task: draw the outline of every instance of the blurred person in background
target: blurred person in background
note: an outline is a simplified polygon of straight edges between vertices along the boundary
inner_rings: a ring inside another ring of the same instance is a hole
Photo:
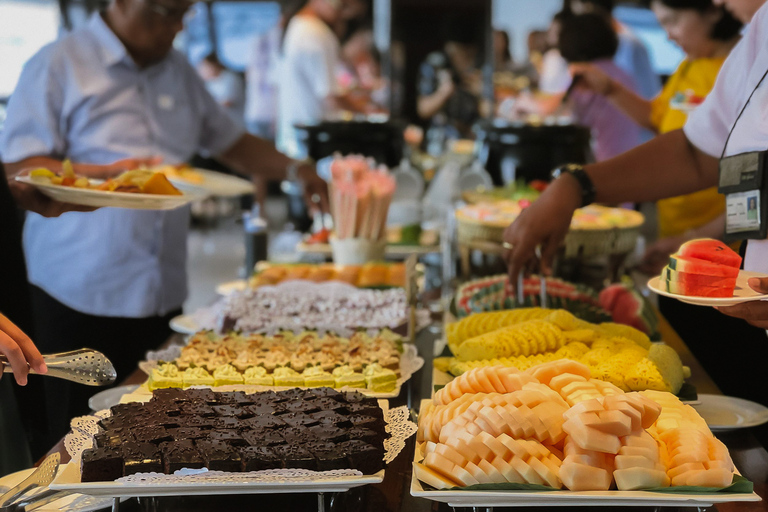
[[[221,62],[215,52],[211,52],[202,59],[197,66],[197,70],[211,96],[236,120],[242,121],[244,113],[245,93],[243,79],[239,74],[225,67]]]
[[[500,29],[494,29],[493,34],[494,71],[512,71],[514,67],[514,61],[513,61],[510,49],[510,39],[507,31]]]
[[[307,149],[301,140],[295,125],[314,125],[340,111],[362,112],[366,106],[341,92],[336,76],[340,58],[340,44],[338,36],[334,31],[344,19],[346,3],[356,0],[309,0],[296,14],[288,20],[282,42],[280,70],[278,85],[278,116],[277,147],[294,158],[307,158]]]
[[[586,64],[573,65],[572,71],[581,78],[580,87],[602,95],[628,115],[639,125],[660,135],[680,128],[685,124],[688,110],[693,108],[707,96],[714,85],[720,69],[727,56],[738,41],[742,24],[721,7],[715,6],[711,0],[652,0],[651,7],[671,41],[675,42],[685,52],[686,57],[666,83],[661,93],[652,100],[646,100],[594,66]],[[668,262],[668,257],[684,242],[697,238],[723,238],[725,226],[725,198],[714,187],[683,196],[660,200],[656,203],[659,239],[646,250],[640,269],[651,275],[657,275]],[[660,296],[659,302],[662,312],[669,306],[676,307],[677,301]]]
[[[482,91],[482,79],[477,61],[481,37],[465,19],[453,18],[448,25],[443,50],[431,53],[420,66],[417,84],[417,111],[420,118],[429,121],[433,131],[442,130],[446,138],[466,138],[470,136],[472,126],[480,117],[480,99]],[[431,138],[428,131],[427,139]]]
[[[567,89],[571,82],[571,76],[568,68],[568,64],[561,54],[559,47],[559,38],[563,23],[568,18],[572,16],[572,12],[563,10],[557,13],[553,18],[546,32],[546,49],[542,55],[539,76],[538,87],[539,91],[548,94],[555,94],[564,93]]]
[[[563,58],[569,63],[587,63],[627,89],[634,91],[637,87],[633,79],[616,65],[614,57],[618,44],[618,39],[610,24],[603,16],[593,13],[587,13],[564,18],[558,40],[558,47]],[[569,99],[573,117],[577,124],[589,127],[593,137],[593,150],[596,161],[606,160],[631,149],[641,143],[641,135],[639,126],[628,116],[600,94],[587,90],[574,90]],[[564,95],[556,95],[553,104],[557,109],[563,100]],[[552,113],[551,107],[547,113]]]
[[[570,5],[575,15],[590,12],[596,12],[606,17],[612,25],[619,39],[619,44],[614,59],[617,65],[634,79],[641,97],[648,99],[655,97],[661,89],[661,82],[659,77],[653,69],[648,51],[643,43],[624,25],[618,22],[611,14],[615,5],[615,0],[572,0]]]
[[[374,44],[373,37],[373,32],[370,26],[358,26],[346,39],[341,48],[342,58],[337,76],[341,89],[351,96],[356,95],[359,102],[369,102],[370,110],[385,108],[388,98],[388,94],[385,81],[381,74],[380,56]]]

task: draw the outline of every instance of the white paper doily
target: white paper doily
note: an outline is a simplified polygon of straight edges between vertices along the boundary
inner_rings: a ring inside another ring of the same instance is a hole
[[[413,374],[422,368],[425,360],[419,356],[415,345],[405,343],[403,347],[403,352],[400,359],[400,376],[397,381],[395,391],[391,393],[379,393],[360,388],[353,388],[368,396],[379,398],[390,398],[398,395],[403,384],[411,378]],[[181,355],[181,346],[175,345],[162,350],[146,352],[147,360],[139,362],[139,368],[148,375],[157,366],[159,361],[173,361]],[[231,385],[219,387],[211,387],[215,391],[251,390],[256,391],[286,389],[287,387],[242,385]]]
[[[185,470],[190,474],[176,474],[170,475],[155,473],[142,473],[121,478],[118,482],[175,483],[179,482],[190,483],[191,478],[193,482],[218,483],[247,482],[268,483],[289,479],[294,482],[328,480],[345,476],[362,476],[359,471],[350,469],[319,472],[300,469],[282,469],[278,470],[267,470],[244,473],[233,473],[217,471]],[[405,446],[405,441],[417,431],[417,425],[410,421],[410,414],[406,406],[389,409],[387,401],[379,400],[386,424],[385,428],[391,437],[384,441],[385,454],[384,459],[386,465],[396,458]],[[64,439],[65,447],[73,462],[79,465],[83,451],[93,446],[93,436],[101,430],[97,421],[111,415],[110,410],[102,410],[93,415],[74,418],[71,422],[71,430]]]

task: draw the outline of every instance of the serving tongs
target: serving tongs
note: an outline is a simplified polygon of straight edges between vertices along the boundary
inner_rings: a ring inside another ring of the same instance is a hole
[[[15,512],[18,508],[21,498],[27,493],[33,489],[40,487],[46,487],[55,479],[60,462],[60,453],[53,453],[47,457],[35,471],[21,482],[9,490],[0,497],[0,512]]]
[[[105,355],[92,349],[84,348],[78,350],[53,354],[43,355],[44,360],[48,368],[47,376],[59,378],[91,386],[104,386],[114,383],[117,376],[113,365]],[[6,357],[0,353],[0,364],[4,373],[11,373],[12,369]],[[30,367],[29,374],[37,373]]]

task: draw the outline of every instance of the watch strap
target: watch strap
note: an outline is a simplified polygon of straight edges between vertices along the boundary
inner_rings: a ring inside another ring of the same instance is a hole
[[[581,203],[580,207],[583,207],[593,203],[595,199],[596,193],[594,185],[591,179],[584,169],[582,165],[578,164],[566,164],[555,169],[552,173],[552,177],[556,179],[565,174],[570,174],[579,184],[581,191]]]

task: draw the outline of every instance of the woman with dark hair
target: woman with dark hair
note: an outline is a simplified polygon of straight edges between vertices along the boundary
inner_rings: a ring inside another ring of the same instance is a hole
[[[601,73],[629,90],[636,91],[636,84],[633,78],[621,69],[614,61],[614,56],[618,47],[618,38],[609,21],[602,15],[595,13],[587,13],[563,18],[562,24],[558,39],[558,50],[567,63],[588,63]],[[631,149],[642,142],[640,128],[633,120],[603,96],[592,91],[581,89],[573,92],[570,99],[574,119],[577,123],[590,128],[594,142],[593,147],[595,159],[601,161],[615,156]],[[563,95],[556,95],[556,106],[562,101]]]
[[[580,77],[580,86],[604,96],[641,126],[661,134],[680,128],[686,123],[687,112],[705,97],[713,87],[719,70],[730,51],[738,41],[742,24],[722,7],[713,4],[712,0],[652,0],[651,7],[670,39],[681,47],[687,56],[667,82],[661,93],[649,102],[590,64],[572,65],[572,72]],[[714,188],[657,202],[659,238],[647,251],[643,261],[643,269],[650,274],[657,274],[666,263],[670,254],[686,241],[696,238],[719,238],[723,236],[725,203],[723,196]]]

